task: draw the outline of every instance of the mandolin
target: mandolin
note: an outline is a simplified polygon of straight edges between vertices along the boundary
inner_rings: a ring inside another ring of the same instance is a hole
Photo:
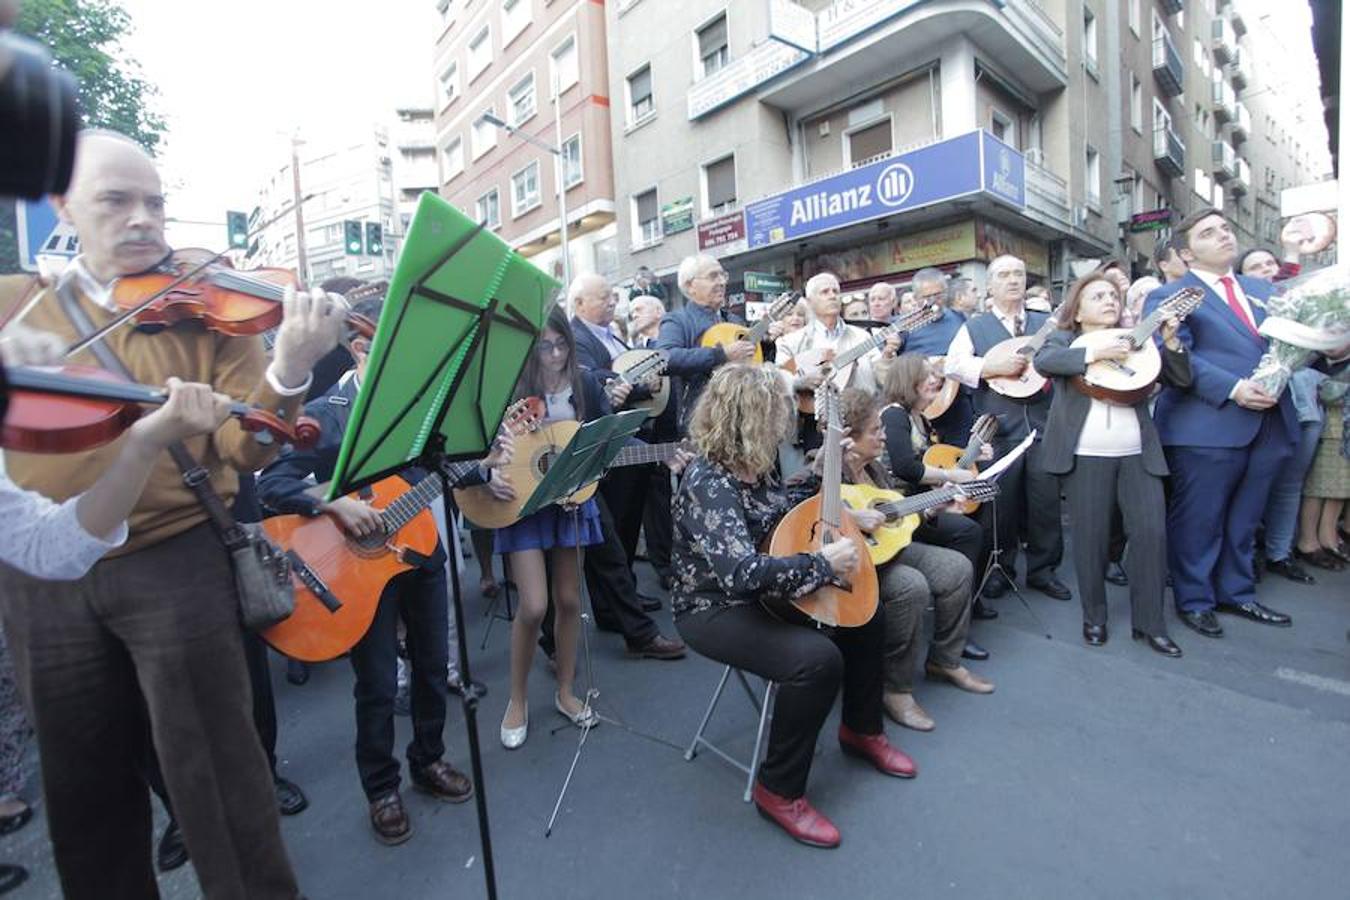
[[[857,627],[870,621],[878,608],[877,575],[864,535],[845,510],[842,494],[843,427],[838,406],[839,390],[828,380],[817,389],[817,418],[825,428],[821,490],[792,509],[777,523],[768,543],[768,553],[780,557],[819,552],[824,545],[840,538],[852,540],[858,549],[859,565],[850,582],[826,584],[811,594],[790,601],[796,609],[822,626]],[[779,611],[765,607],[775,614]]]
[[[786,371],[804,374],[826,371],[835,381],[837,387],[844,388],[849,367],[864,356],[883,347],[889,336],[904,334],[936,321],[941,317],[943,310],[939,304],[931,304],[900,317],[893,323],[870,334],[867,339],[841,352],[828,348],[810,348],[796,354],[781,367]],[[814,392],[808,389],[797,392],[797,403],[799,411],[808,415],[814,414]]]
[[[1099,400],[1129,406],[1149,397],[1162,369],[1161,354],[1151,337],[1169,316],[1184,318],[1196,310],[1203,301],[1203,291],[1194,287],[1183,289],[1166,300],[1133,328],[1119,328],[1101,329],[1084,333],[1072,342],[1072,348],[1104,348],[1125,341],[1133,350],[1124,361],[1099,360],[1088,364],[1085,374],[1072,377],[1071,382],[1082,393]]]
[[[958,394],[961,386],[958,379],[944,373],[943,387],[939,393],[929,405],[923,410],[923,414],[930,420],[934,420],[942,416],[950,409]],[[929,357],[929,361],[937,371],[945,371],[945,355]]]
[[[351,649],[369,629],[385,586],[392,578],[423,562],[435,552],[439,536],[430,504],[442,495],[442,480],[432,475],[413,485],[394,474],[352,495],[367,500],[381,512],[383,530],[363,539],[348,535],[332,516],[281,515],[264,520],[260,527],[290,561],[295,590],[295,610],[289,617],[261,632],[263,639],[276,650],[293,659],[312,663],[333,659]],[[543,413],[543,403],[536,398],[525,398],[507,409],[501,428],[516,435],[533,426]],[[447,466],[446,476],[452,484],[479,466],[477,460]]]
[[[1057,315],[1051,314],[1037,331],[1029,337],[1023,336],[1009,338],[996,344],[984,354],[984,359],[1000,361],[1022,356],[1028,362],[1019,376],[998,376],[986,379],[987,386],[995,392],[1008,398],[1024,400],[1031,398],[1044,389],[1048,383],[1048,379],[1041,375],[1031,364],[1032,359],[1058,325]]]
[[[869,555],[874,565],[879,566],[889,561],[911,543],[914,532],[921,523],[920,513],[925,510],[960,501],[963,496],[977,504],[995,498],[999,489],[997,483],[989,481],[974,481],[959,485],[949,485],[909,497],[897,491],[879,488],[869,485],[842,485],[843,501],[849,508],[858,509],[870,508],[882,513],[887,521],[869,535],[864,535]]]
[[[479,528],[504,528],[520,520],[521,511],[558,456],[582,426],[571,419],[550,422],[515,440],[515,448],[512,461],[497,471],[508,477],[517,495],[511,500],[498,500],[487,486],[479,485],[453,490],[455,501],[467,519]],[[671,461],[681,446],[681,441],[653,444],[636,444],[620,450],[610,468],[630,466]],[[599,482],[592,482],[568,497],[566,503],[579,506],[595,494]]]
[[[769,326],[775,321],[787,315],[801,297],[798,293],[790,291],[777,296],[764,315],[751,326],[740,325],[728,322],[720,322],[708,328],[699,339],[700,346],[707,348],[722,346],[741,340],[745,340],[754,346],[753,365],[761,365],[764,361],[761,345],[767,334]]]
[[[977,460],[983,444],[990,442],[997,433],[999,423],[995,416],[987,414],[979,417],[973,425],[967,445],[963,448],[945,444],[932,445],[924,454],[923,461],[925,465],[946,469],[966,469],[974,474],[978,474]],[[972,514],[979,509],[980,502],[973,498],[959,503],[961,514]]]
[[[615,357],[610,367],[624,382],[636,386],[644,384],[657,383],[648,399],[627,402],[626,408],[645,409],[649,418],[659,417],[667,406],[670,394],[670,379],[666,374],[667,356],[665,352],[655,349],[644,348],[629,350]]]

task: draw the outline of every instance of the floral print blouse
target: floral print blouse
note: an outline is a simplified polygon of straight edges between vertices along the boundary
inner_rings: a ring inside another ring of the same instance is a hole
[[[688,466],[673,504],[674,534],[671,563],[676,578],[672,593],[672,611],[677,617],[714,608],[754,602],[786,602],[809,594],[830,581],[833,573],[822,555],[802,553],[787,557],[773,557],[759,551],[781,517],[791,508],[788,493],[765,477],[749,485],[715,462],[699,457]]]

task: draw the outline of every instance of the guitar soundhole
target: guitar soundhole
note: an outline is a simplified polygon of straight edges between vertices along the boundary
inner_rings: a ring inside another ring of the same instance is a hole
[[[356,547],[360,550],[370,552],[378,551],[384,548],[387,538],[386,530],[382,529],[369,535],[356,538],[349,538]]]
[[[557,452],[553,448],[549,448],[538,455],[535,460],[535,466],[538,476],[541,478],[547,474],[557,456]]]

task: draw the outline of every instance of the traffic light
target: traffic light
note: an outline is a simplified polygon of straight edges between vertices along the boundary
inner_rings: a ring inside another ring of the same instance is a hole
[[[363,246],[361,222],[353,220],[345,220],[343,224],[344,228],[344,242],[346,255],[361,255],[363,251]]]
[[[383,256],[382,226],[379,223],[371,222],[365,223],[365,244],[367,254],[373,256]]]
[[[227,211],[227,226],[228,248],[233,249],[248,249],[248,217],[244,212],[234,211]]]

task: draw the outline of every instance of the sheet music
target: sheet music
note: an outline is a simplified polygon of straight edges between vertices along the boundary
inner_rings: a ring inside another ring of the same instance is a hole
[[[997,481],[1001,474],[1006,470],[1029,449],[1037,435],[1037,431],[1033,429],[1024,440],[1003,457],[979,473],[979,479]]]

